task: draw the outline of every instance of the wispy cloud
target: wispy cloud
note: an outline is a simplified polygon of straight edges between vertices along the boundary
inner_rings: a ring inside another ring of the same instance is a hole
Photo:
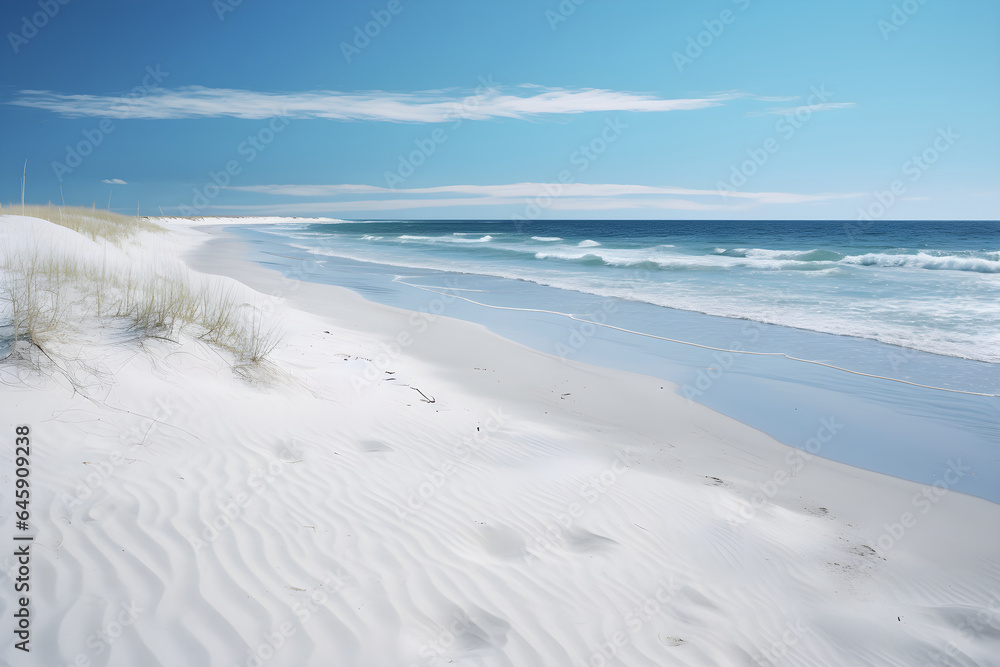
[[[839,109],[852,108],[857,105],[852,102],[829,102],[785,108],[773,108],[765,110],[747,112],[749,116],[777,115],[792,116],[790,115],[808,114],[816,112]]]
[[[102,182],[107,184],[120,185],[127,185],[127,182],[121,179],[116,178],[112,179],[103,179]]]
[[[528,200],[514,197],[478,197],[474,198],[440,198],[299,202],[290,204],[217,206],[209,207],[244,213],[287,215],[306,215],[353,211],[391,211],[436,208],[474,207],[478,209],[487,209],[506,206],[524,207]],[[587,198],[559,198],[547,201],[545,209],[555,211],[606,211],[636,209],[681,210],[698,211],[731,210],[735,207],[719,204],[712,204],[679,199],[637,200]]]
[[[729,92],[689,98],[664,99],[648,94],[600,89],[549,88],[527,84],[504,89],[490,88],[478,92],[434,91],[399,93],[378,91],[358,92],[317,91],[288,93],[275,93],[193,86],[171,89],[155,89],[140,98],[124,99],[118,96],[62,93],[39,90],[23,90],[8,104],[46,110],[67,117],[96,117],[122,119],[164,119],[229,117],[245,119],[264,119],[279,115],[297,118],[315,118],[345,121],[367,121],[437,123],[461,118],[479,120],[494,118],[529,119],[546,115],[597,112],[659,112],[695,110],[718,106],[737,98],[758,98],[747,93]]]
[[[224,209],[235,213],[279,215],[310,215],[357,211],[371,212],[380,211],[413,211],[430,208],[438,209],[468,207],[488,215],[499,207],[515,207],[522,208],[530,201],[522,198],[453,198],[300,202],[288,204],[242,205],[221,205],[208,207],[219,210]],[[559,198],[547,201],[545,209],[549,211],[577,211],[581,212],[638,210],[713,211],[718,212],[748,210],[748,205],[718,204],[673,198],[662,198],[641,200],[616,198]]]
[[[582,183],[556,184],[524,182],[512,184],[482,185],[452,185],[421,188],[391,189],[386,187],[358,184],[302,185],[265,185],[232,187],[231,190],[295,197],[330,197],[352,195],[379,195],[392,196],[437,195],[450,194],[459,196],[453,198],[433,200],[452,202],[456,205],[466,205],[497,201],[501,199],[521,201],[543,196],[557,200],[577,201],[587,198],[591,207],[600,199],[613,199],[625,208],[657,206],[656,201],[680,206],[678,197],[703,197],[722,198],[720,191],[666,186],[653,186],[622,184],[586,184]],[[860,197],[862,193],[804,194],[795,193],[726,191],[726,198],[732,198],[755,204],[797,204]],[[404,200],[411,202],[431,201],[422,199]],[[391,202],[404,201],[398,199],[377,200]],[[696,202],[688,202],[693,206],[702,206]]]
[[[619,184],[558,184],[525,182],[510,184],[484,185],[453,185],[419,188],[396,189],[360,184],[301,185],[265,185],[233,187],[228,190],[300,199],[286,203],[218,206],[234,212],[264,214],[307,215],[359,211],[373,212],[471,207],[486,213],[505,207],[519,208],[539,199],[544,199],[546,211],[624,211],[628,210],[695,211],[742,211],[765,205],[820,203],[843,199],[862,197],[864,193],[837,193],[811,194],[768,192],[728,192],[726,198],[717,190],[703,190],[669,186],[654,186]],[[302,198],[322,198],[317,201],[301,201]]]

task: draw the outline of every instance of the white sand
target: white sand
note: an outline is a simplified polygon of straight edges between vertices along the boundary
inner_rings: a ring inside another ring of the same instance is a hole
[[[498,337],[478,325],[375,305],[345,289],[295,282],[242,260],[239,240],[216,238],[174,220],[170,239],[144,237],[143,243],[187,261],[193,270],[232,277],[253,288],[286,332],[271,365],[247,375],[234,373],[227,355],[192,339],[117,342],[111,335],[77,353],[95,371],[75,391],[65,379],[0,363],[4,490],[13,487],[13,424],[32,426],[32,520],[38,535],[32,551],[32,652],[22,655],[5,628],[1,658],[13,665],[388,665],[967,665],[1000,665],[1000,506],[797,453],[773,438],[685,399],[658,379],[562,361]],[[850,415],[835,414],[816,427],[819,440],[851,425]],[[4,577],[0,607],[8,628],[13,608],[12,581]],[[11,492],[0,497],[5,535],[14,534]]]

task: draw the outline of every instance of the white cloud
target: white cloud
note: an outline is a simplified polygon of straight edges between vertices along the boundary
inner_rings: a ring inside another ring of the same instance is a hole
[[[107,184],[122,185],[127,185],[127,182],[121,179],[116,178],[112,179],[103,179],[102,182]]]
[[[420,188],[394,189],[362,184],[299,185],[267,185],[234,187],[229,190],[287,197],[326,198],[318,201],[216,207],[247,213],[304,215],[354,211],[388,211],[467,207],[494,209],[498,207],[523,207],[533,202],[541,202],[544,209],[554,211],[675,210],[680,211],[744,211],[762,205],[821,203],[835,200],[862,197],[864,193],[845,193],[807,194],[771,192],[728,192],[726,198],[717,190],[704,190],[667,186],[654,186],[619,184],[555,184],[526,182],[522,183],[490,185],[454,185]],[[356,195],[368,195],[366,199],[344,199]]]
[[[822,103],[785,108],[775,108],[754,112],[747,112],[751,116],[774,115],[783,115],[788,116],[800,114],[807,114],[815,112],[839,109],[852,108],[857,105],[852,102],[831,102],[829,103]]]
[[[233,187],[228,189],[247,192],[298,197],[325,197],[345,195],[400,195],[404,196],[454,194],[458,197],[433,200],[439,202],[455,202],[449,205],[477,205],[483,202],[496,202],[500,200],[527,200],[542,196],[554,199],[588,199],[594,207],[599,199],[613,199],[625,208],[655,207],[657,201],[680,206],[678,197],[723,197],[721,191],[677,187],[616,184],[583,184],[527,183],[488,185],[454,185],[419,188],[391,189],[386,187],[358,184],[304,185],[266,185]],[[858,193],[807,194],[791,193],[726,191],[726,197],[752,204],[797,204],[860,197]],[[421,199],[404,200],[412,202],[431,201]],[[689,201],[691,207],[703,205]],[[402,200],[374,200],[392,202]],[[351,205],[355,202],[339,202]]]
[[[265,214],[306,215],[325,212],[411,210],[430,208],[524,206],[531,201],[524,198],[483,197],[476,198],[400,199],[308,202],[279,205],[248,205],[211,207],[229,210]],[[557,198],[547,202],[544,208],[550,210],[584,211],[595,210],[657,209],[668,210],[697,210],[702,211],[731,209],[734,207],[717,204],[709,204],[676,199],[645,200],[647,201],[592,198]]]
[[[293,93],[275,93],[191,86],[171,90],[156,89],[141,98],[129,99],[109,95],[64,94],[50,91],[24,90],[8,104],[51,111],[66,117],[95,117],[123,119],[163,119],[229,117],[245,119],[263,119],[281,115],[296,118],[318,118],[336,120],[435,123],[466,119],[512,118],[525,119],[546,115],[597,112],[658,112],[701,109],[718,106],[729,100],[756,97],[745,93],[730,92],[692,98],[664,99],[646,94],[599,89],[548,88],[527,84],[503,90],[489,87],[478,92],[440,91],[397,93],[379,91],[357,92],[317,91]]]

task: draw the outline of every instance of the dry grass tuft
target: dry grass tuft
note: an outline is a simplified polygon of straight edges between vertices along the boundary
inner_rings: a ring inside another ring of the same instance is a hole
[[[163,262],[161,253],[140,244],[122,248],[124,239],[140,238],[140,233],[165,230],[142,219],[123,216],[95,219],[93,210],[26,205],[24,214],[45,219],[90,237],[97,245],[82,240],[73,247],[0,247],[0,335],[6,329],[7,357],[16,356],[26,347],[35,348],[48,355],[51,343],[73,339],[79,323],[93,321],[123,325],[138,338],[174,338],[183,332],[232,353],[235,366],[261,364],[281,340],[275,326],[267,323],[261,309],[243,300],[240,284],[190,273],[180,262]],[[19,207],[0,211],[20,214]]]
[[[163,228],[143,218],[118,214],[109,211],[93,208],[46,205],[30,205],[24,206],[8,204],[6,208],[0,207],[0,214],[21,215],[46,220],[78,232],[94,240],[103,239],[119,245],[122,241],[133,237],[140,232],[164,232]]]

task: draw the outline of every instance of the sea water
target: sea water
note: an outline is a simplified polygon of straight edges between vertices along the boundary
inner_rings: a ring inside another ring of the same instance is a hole
[[[256,244],[255,258],[296,278],[342,285],[380,302],[416,310],[446,302],[446,315],[483,323],[500,334],[558,356],[661,377],[679,385],[681,394],[759,428],[791,446],[804,447],[830,417],[845,425],[820,454],[856,466],[926,483],[939,482],[957,457],[973,470],[953,488],[1000,502],[1000,496],[1000,363],[1000,224],[987,222],[745,222],[555,221],[470,221],[308,222],[242,228],[239,233]]]

